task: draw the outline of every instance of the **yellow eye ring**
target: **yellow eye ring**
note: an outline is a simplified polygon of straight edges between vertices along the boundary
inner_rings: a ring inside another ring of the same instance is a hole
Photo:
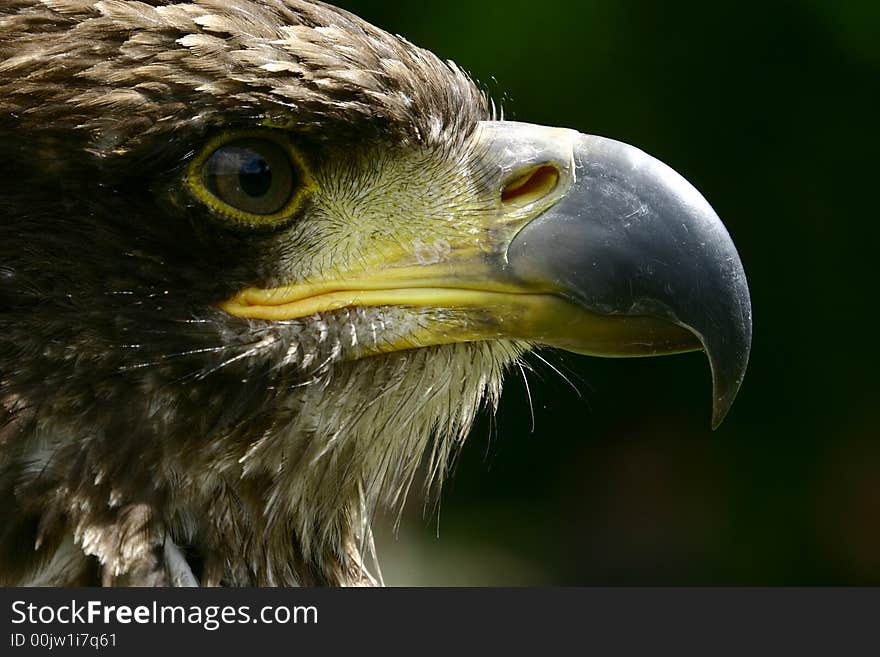
[[[308,195],[315,190],[315,183],[303,158],[285,133],[276,130],[250,129],[227,132],[209,141],[196,158],[188,165],[185,177],[188,186],[196,198],[224,219],[248,226],[269,226],[287,221],[295,215]]]

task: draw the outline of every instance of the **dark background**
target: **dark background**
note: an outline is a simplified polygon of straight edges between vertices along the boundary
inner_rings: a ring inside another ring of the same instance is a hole
[[[564,126],[629,142],[664,160],[692,181],[712,203],[734,237],[748,274],[754,310],[754,342],[750,367],[737,402],[720,430],[710,431],[710,382],[707,362],[701,354],[647,360],[609,361],[553,352],[543,354],[575,383],[580,396],[547,366],[532,358],[536,371],[528,374],[534,408],[534,431],[522,376],[511,375],[494,428],[487,417],[477,426],[441,499],[441,512],[422,513],[422,499],[411,500],[398,537],[384,530],[380,557],[389,584],[880,584],[880,443],[876,426],[878,405],[876,324],[878,223],[878,106],[870,92],[880,84],[880,2],[638,2],[634,0],[453,0],[413,2],[347,0],[336,3],[463,66],[496,98],[503,99],[508,119]]]

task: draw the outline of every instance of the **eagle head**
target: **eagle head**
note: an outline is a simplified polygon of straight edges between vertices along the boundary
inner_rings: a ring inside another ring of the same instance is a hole
[[[534,346],[548,345],[594,356],[634,356],[705,350],[712,368],[715,424],[725,415],[743,379],[752,335],[749,299],[743,268],[730,237],[705,199],[673,170],[630,145],[569,130],[498,120],[492,103],[459,68],[338,8],[310,0],[12,0],[0,8],[0,389],[0,581],[11,584],[147,584],[268,585],[369,583],[370,519],[377,506],[402,502],[424,460],[430,481],[439,482],[481,406],[496,403],[505,371]]]

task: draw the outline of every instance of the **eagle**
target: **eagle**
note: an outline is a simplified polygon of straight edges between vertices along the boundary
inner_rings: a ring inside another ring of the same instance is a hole
[[[341,9],[313,0],[4,0],[0,15],[0,583],[7,585],[266,586],[372,585],[378,582],[370,520],[378,508],[399,507],[423,468],[430,485],[440,485],[480,409],[495,407],[505,374],[533,348],[548,346],[587,355],[624,358],[704,350],[711,368],[714,425],[724,418],[744,378],[752,336],[749,294],[741,259],[723,224],[704,197],[677,172],[631,145],[571,130],[510,121],[464,70]]]

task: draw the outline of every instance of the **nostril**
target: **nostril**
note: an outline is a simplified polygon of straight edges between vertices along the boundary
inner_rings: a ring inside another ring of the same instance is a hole
[[[531,204],[550,193],[557,186],[560,176],[557,168],[548,164],[544,164],[537,167],[516,178],[505,186],[501,194],[502,203],[520,207]]]

